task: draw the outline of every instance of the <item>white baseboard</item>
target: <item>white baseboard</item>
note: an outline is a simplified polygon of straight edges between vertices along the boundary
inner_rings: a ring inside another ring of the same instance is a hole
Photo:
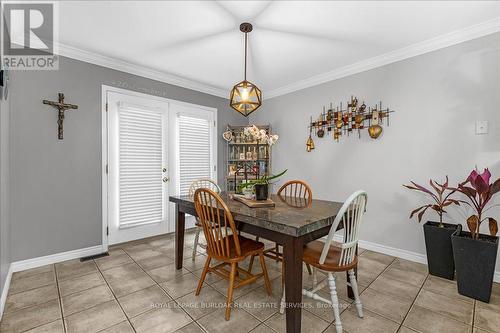
[[[38,267],[50,264],[52,264],[68,260],[75,259],[98,254],[103,252],[103,245],[96,246],[80,249],[59,253],[36,258],[13,262],[11,265],[12,272],[16,272]]]
[[[8,293],[13,272],[12,269],[12,264],[10,264],[9,267],[8,273],[3,288],[0,298],[0,322],[4,311]]]
[[[360,248],[372,251],[377,252],[418,263],[427,264],[427,260],[426,255],[414,252],[396,248],[383,245],[367,241],[359,240],[359,246]],[[500,283],[500,271],[495,271],[494,276],[494,282]],[[335,235],[334,240],[340,242],[342,241],[342,235]]]

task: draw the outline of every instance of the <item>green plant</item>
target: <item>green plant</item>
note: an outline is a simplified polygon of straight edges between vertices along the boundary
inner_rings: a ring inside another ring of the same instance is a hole
[[[241,192],[244,188],[252,186],[259,184],[266,185],[271,183],[270,181],[278,178],[285,174],[287,172],[287,168],[285,170],[278,174],[274,175],[264,176],[258,179],[254,180],[247,181],[246,183],[242,183],[238,185],[238,191]]]

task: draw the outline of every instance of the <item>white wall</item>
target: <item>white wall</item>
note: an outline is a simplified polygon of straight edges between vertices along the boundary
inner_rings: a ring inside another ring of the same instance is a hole
[[[368,210],[360,239],[396,248],[425,254],[422,226],[408,219],[411,210],[426,202],[423,196],[406,189],[401,185],[411,180],[427,184],[430,177],[442,181],[447,174],[453,183],[464,180],[473,167],[489,167],[494,177],[500,178],[500,34],[492,35],[355,75],[264,101],[263,106],[251,116],[250,123],[271,123],[274,131],[280,135],[279,143],[273,150],[273,170],[277,172],[288,167],[288,173],[283,179],[305,179],[313,188],[313,197],[341,201],[358,188],[368,191]],[[384,127],[383,136],[374,142],[364,130],[361,141],[355,135],[335,143],[330,135],[320,139],[314,138],[316,149],[308,154],[305,149],[309,119],[318,117],[324,105],[347,101],[353,94],[370,106],[381,100],[397,113],[391,114],[391,127]],[[490,131],[488,135],[477,136],[474,132],[475,120],[489,120]],[[459,223],[465,221],[457,209],[451,208],[452,214],[446,218]],[[500,221],[500,209],[495,209],[490,212]]]

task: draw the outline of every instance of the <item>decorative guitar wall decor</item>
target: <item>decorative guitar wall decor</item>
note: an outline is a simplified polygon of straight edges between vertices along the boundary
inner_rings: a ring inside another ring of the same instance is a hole
[[[342,102],[334,109],[331,102],[328,110],[323,106],[323,111],[317,120],[313,121],[312,117],[308,127],[310,134],[307,141],[306,149],[309,153],[314,147],[314,143],[312,139],[312,134],[314,134],[319,138],[324,138],[326,133],[330,133],[335,141],[339,142],[341,136],[349,136],[357,131],[358,137],[361,138],[361,133],[363,129],[367,128],[369,136],[373,139],[379,138],[383,131],[383,126],[384,120],[389,127],[389,114],[395,112],[387,108],[382,110],[382,102],[372,107],[367,108],[364,101],[360,106],[356,97],[351,96],[351,100],[347,104],[347,106],[344,110]]]

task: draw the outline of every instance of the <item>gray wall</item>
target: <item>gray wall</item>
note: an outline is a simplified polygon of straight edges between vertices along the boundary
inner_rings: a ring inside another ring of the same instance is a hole
[[[19,71],[12,73],[11,86],[12,125],[11,136],[12,215],[11,246],[12,262],[101,244],[101,84],[109,85],[191,103],[218,108],[218,131],[220,135],[227,124],[247,124],[247,119],[231,110],[226,99],[221,98],[98,66],[62,57],[58,71]],[[42,104],[43,99],[56,100],[58,91],[65,93],[66,102],[79,105],[79,110],[67,112],[64,126],[65,138],[61,141],[57,140],[56,111]],[[222,180],[224,152],[223,138],[218,134],[218,153],[219,179]]]
[[[473,167],[489,167],[496,179],[500,176],[500,35],[499,33],[313,87],[265,101],[261,109],[251,115],[250,123],[270,123],[280,136],[279,142],[273,150],[273,169],[277,171],[288,167],[289,171],[284,179],[303,179],[312,185],[314,197],[342,201],[356,189],[366,189],[369,197],[367,214],[360,239],[388,246],[424,254],[425,250],[421,224],[407,219],[411,210],[426,202],[425,197],[401,187],[411,180],[427,184],[430,177],[442,181],[447,174],[453,183],[464,180]],[[330,136],[320,139],[315,138],[316,149],[310,153],[305,152],[309,118],[317,118],[324,105],[346,101],[353,94],[370,106],[382,100],[385,105],[397,111],[391,117],[391,127],[384,127],[384,135],[377,141],[369,139],[365,129],[361,140],[356,137],[344,138],[337,144]],[[489,120],[489,135],[474,135],[475,120]],[[450,207],[447,219],[463,223],[468,213]],[[500,221],[500,208],[489,212]],[[488,232],[485,224],[483,231]]]
[[[9,119],[10,113],[9,100],[0,99],[0,295],[2,294],[11,261],[10,256],[10,226],[11,222],[9,214],[9,161]],[[4,92],[0,88],[0,94]]]

